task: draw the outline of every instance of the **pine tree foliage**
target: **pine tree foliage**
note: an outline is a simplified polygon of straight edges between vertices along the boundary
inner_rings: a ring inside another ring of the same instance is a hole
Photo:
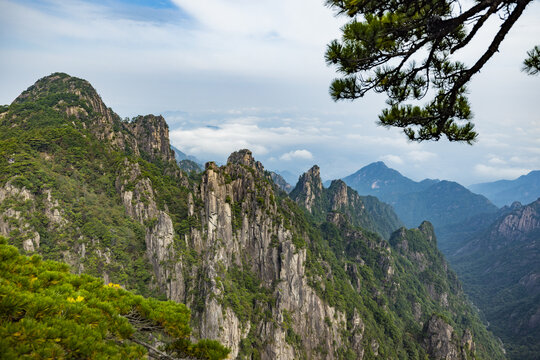
[[[467,84],[495,53],[506,35],[532,0],[482,0],[471,2],[455,0],[328,0],[326,5],[340,13],[352,18],[342,29],[343,33],[342,39],[333,41],[327,46],[326,63],[337,67],[337,72],[344,77],[333,80],[330,89],[330,94],[334,100],[359,98],[372,91],[387,94],[389,107],[383,110],[379,118],[379,125],[402,128],[409,139],[414,141],[439,140],[443,135],[450,141],[462,141],[471,144],[478,137],[471,120],[473,116],[467,96]],[[490,18],[500,18],[502,22],[491,42],[473,65],[469,67],[454,58],[457,51],[468,46]],[[416,103],[433,93],[433,97],[423,106],[408,104],[409,99]]]
[[[210,359],[224,359],[230,351],[216,341],[204,340],[194,344],[190,340],[191,330],[189,326],[190,312],[185,305],[169,301],[161,301],[132,294],[113,283],[105,284],[99,279],[86,275],[71,274],[67,265],[62,263],[42,260],[39,255],[28,257],[20,255],[15,247],[8,245],[6,239],[0,237],[0,355],[4,359],[139,359],[149,355],[158,358],[170,359],[183,358]],[[164,346],[153,345],[156,341]]]
[[[540,73],[540,46],[535,46],[533,49],[528,52],[527,53],[528,57],[524,61],[523,71],[530,75],[535,75],[539,73]]]

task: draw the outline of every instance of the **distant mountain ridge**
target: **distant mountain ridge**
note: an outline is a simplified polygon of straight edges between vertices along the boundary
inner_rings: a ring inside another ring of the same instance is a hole
[[[372,195],[387,203],[391,204],[399,217],[407,226],[412,227],[416,226],[425,220],[429,221],[437,228],[441,226],[457,223],[477,214],[488,213],[494,213],[499,209],[482,195],[475,194],[456,182],[434,179],[427,179],[417,182],[406,177],[397,171],[388,167],[384,163],[379,161],[368,165],[353,174],[342,179],[361,195]]]
[[[180,168],[188,173],[193,171],[196,172],[201,172],[204,167],[198,159],[194,156],[188,155],[172,145],[170,147],[174,154],[174,157]]]
[[[281,175],[275,172],[271,171],[270,176],[272,180],[279,188],[287,193],[291,192],[293,188]]]
[[[498,206],[511,205],[515,200],[525,204],[533,202],[540,196],[540,170],[536,170],[512,180],[502,180],[491,182],[476,184],[469,186],[470,190],[485,196]]]
[[[273,172],[280,176],[289,184],[293,187],[296,185],[299,179],[299,175],[296,175],[291,172],[287,170],[274,170]]]
[[[404,176],[396,170],[389,168],[383,161],[378,161],[370,164],[353,173],[342,180],[361,194],[377,196],[381,200],[387,202],[392,202],[399,195],[408,193],[421,191],[440,180],[435,180],[427,179],[421,182],[416,182]]]

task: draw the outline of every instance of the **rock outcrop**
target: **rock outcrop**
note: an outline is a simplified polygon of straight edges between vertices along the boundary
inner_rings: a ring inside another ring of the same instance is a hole
[[[426,324],[424,331],[426,334],[426,346],[430,359],[439,360],[451,360],[470,359],[474,351],[474,343],[470,331],[466,331],[461,339],[459,339],[452,326],[439,316],[433,315]]]
[[[167,124],[162,116],[147,115],[145,116],[139,116],[133,119],[131,123],[129,124],[137,141],[139,152],[151,160],[155,160],[160,159],[166,162],[173,161],[175,160],[174,153],[171,149],[169,141],[169,129]]]
[[[313,212],[317,202],[324,201],[322,181],[320,175],[320,168],[316,165],[315,165],[300,177],[296,187],[292,191],[290,195],[296,202],[306,208],[308,211]]]
[[[139,165],[125,160],[122,173],[116,178],[116,189],[120,195],[125,208],[128,215],[145,226],[146,255],[152,265],[154,274],[158,287],[166,293],[169,298],[176,299],[184,292],[181,263],[175,262],[175,252],[173,246],[175,234],[171,218],[167,212],[158,209],[153,188],[150,180],[142,175]]]
[[[290,197],[301,206],[306,208],[316,219],[325,219],[329,212],[336,212],[342,214],[349,223],[380,234],[385,238],[389,238],[393,231],[399,228],[402,224],[390,206],[381,202],[376,198],[372,196],[361,196],[353,189],[349,187],[341,180],[333,180],[328,189],[324,188],[321,180],[319,167],[316,165],[302,175],[295,189],[290,193]]]

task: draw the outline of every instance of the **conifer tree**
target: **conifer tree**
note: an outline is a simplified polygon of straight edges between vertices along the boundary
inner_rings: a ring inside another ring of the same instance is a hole
[[[8,245],[5,238],[0,237],[0,358],[5,359],[115,359],[122,360],[143,358],[147,355],[161,359],[200,359],[217,360],[226,358],[230,350],[213,340],[204,340],[194,343],[190,340],[191,330],[189,326],[190,312],[185,305],[169,301],[161,301],[132,294],[117,284],[103,284],[102,280],[86,275],[72,275],[67,264],[51,261],[43,261],[39,255],[28,257],[20,255],[15,247]]]
[[[472,112],[466,95],[468,82],[498,50],[504,38],[532,0],[479,0],[472,2],[457,0],[327,0],[327,5],[352,19],[343,27],[342,39],[333,41],[327,46],[326,63],[337,67],[337,72],[344,76],[333,81],[330,88],[330,94],[334,100],[359,98],[371,91],[386,93],[388,106],[379,116],[379,125],[402,128],[409,139],[415,141],[438,140],[444,135],[450,141],[474,142],[477,137],[472,120]],[[472,66],[468,66],[454,59],[457,51],[468,46],[488,20],[494,18],[501,20],[500,28]],[[537,46],[529,54],[524,70],[532,75],[538,72],[540,54]],[[408,104],[407,101],[419,102],[427,96],[431,97],[424,106]]]

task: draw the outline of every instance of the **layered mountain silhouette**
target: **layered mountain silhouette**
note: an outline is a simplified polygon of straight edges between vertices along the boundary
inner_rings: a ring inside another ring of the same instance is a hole
[[[478,214],[493,213],[497,211],[497,207],[482,195],[475,194],[456,182],[427,179],[417,182],[405,177],[397,171],[388,167],[382,162],[375,162],[364,167],[355,173],[342,179],[361,195],[373,195],[393,206],[399,218],[409,227],[420,223],[424,220],[430,221],[437,229],[442,226],[458,223]]]
[[[485,196],[498,206],[511,205],[515,200],[525,204],[533,202],[540,196],[540,170],[536,170],[512,180],[502,180],[491,182],[476,184],[469,186],[470,190]]]

